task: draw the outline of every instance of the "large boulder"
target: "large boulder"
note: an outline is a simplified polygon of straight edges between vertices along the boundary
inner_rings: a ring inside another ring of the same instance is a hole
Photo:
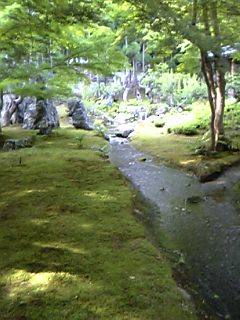
[[[57,111],[52,101],[51,100],[32,97],[26,97],[22,98],[12,94],[6,94],[3,98],[3,105],[1,113],[1,122],[3,126],[7,126],[11,124],[18,123],[22,124],[23,128],[28,129],[37,129],[46,128],[44,129],[54,128],[59,126],[59,119]]]
[[[35,99],[35,101],[32,101],[26,108],[23,117],[23,128],[28,129],[40,129],[44,131],[46,129],[59,127],[59,117],[56,108],[51,100],[46,99]]]
[[[70,120],[74,127],[78,129],[92,130],[93,128],[91,124],[90,123],[86,110],[82,101],[77,99],[73,99],[68,102],[68,108],[69,112],[68,113],[70,117]]]

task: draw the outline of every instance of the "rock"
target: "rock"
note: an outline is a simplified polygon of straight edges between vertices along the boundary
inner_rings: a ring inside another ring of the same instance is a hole
[[[164,106],[160,106],[156,111],[155,115],[156,114],[158,116],[166,114],[168,111],[168,107]]]
[[[188,203],[189,203],[193,204],[201,202],[203,199],[202,197],[198,196],[190,196],[192,197],[188,197],[186,201]]]
[[[114,119],[114,121],[115,125],[119,125],[124,124],[131,122],[133,122],[135,119],[134,115],[130,113],[119,113],[119,115],[118,113]]]
[[[41,129],[43,133],[45,129],[46,133],[50,128],[54,128],[59,127],[59,119],[58,114],[56,108],[51,100],[38,99],[40,100],[35,99],[31,104],[26,107],[26,109],[24,113],[23,124],[23,128],[28,129]]]
[[[93,129],[91,125],[87,116],[87,113],[85,109],[84,105],[81,100],[73,99],[68,102],[69,116],[71,117],[71,121],[74,127],[78,129],[91,130]]]
[[[39,132],[36,134],[41,135],[48,135],[52,132],[52,128],[50,127],[41,127],[43,128],[39,128]]]
[[[5,142],[3,146],[3,150],[7,151],[14,150],[22,148],[27,148],[32,147],[32,139],[30,138],[25,138],[23,139],[9,139],[5,140]]]
[[[24,124],[24,115],[27,111],[28,107],[32,104],[36,103],[36,99],[32,97],[27,97],[23,98],[23,101],[19,104],[18,111],[18,121],[20,124]]]
[[[134,130],[133,128],[125,128],[127,129],[122,128],[124,129],[120,129],[118,130],[120,131],[116,132],[116,136],[119,137],[123,138],[127,138]]]

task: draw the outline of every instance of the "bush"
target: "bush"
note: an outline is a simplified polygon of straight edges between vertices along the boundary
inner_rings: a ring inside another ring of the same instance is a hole
[[[190,136],[196,135],[198,132],[194,124],[190,123],[183,123],[182,125],[178,125],[171,127],[168,128],[168,133],[180,134]]]
[[[196,135],[199,130],[206,130],[209,128],[210,112],[210,108],[206,102],[196,102],[189,106],[181,113],[176,113],[178,112],[172,113],[169,119],[165,118],[163,119],[166,121],[167,131],[170,133],[180,134],[187,135]],[[185,110],[189,110],[189,112]]]
[[[165,123],[166,122],[162,119],[159,119],[154,122],[155,127],[162,128],[160,127],[164,127]]]
[[[239,103],[226,104],[224,121],[225,127],[231,129],[235,129],[235,130],[240,128],[240,103],[238,102]]]
[[[147,88],[152,88],[151,92],[155,98],[168,103],[168,105],[174,106],[185,105],[190,104],[199,99],[207,97],[207,89],[205,83],[195,75],[180,73],[172,72],[171,70],[167,70],[159,66],[159,70],[151,70],[147,76],[142,80],[142,84]]]

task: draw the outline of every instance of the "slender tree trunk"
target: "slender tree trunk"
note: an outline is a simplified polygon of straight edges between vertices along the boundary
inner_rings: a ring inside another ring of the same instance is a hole
[[[3,90],[0,90],[0,114],[3,106]]]
[[[211,119],[210,123],[211,137],[211,150],[216,151],[220,151],[223,149],[223,145],[220,140],[224,135],[224,122],[223,124],[225,101],[225,73],[222,67],[222,58],[215,57],[215,65],[216,71],[213,69],[211,60],[208,56],[207,52],[201,51],[202,67],[202,71],[207,85],[208,91],[208,98],[211,110]]]
[[[211,110],[210,130],[211,134],[211,150],[215,150],[215,135],[214,128],[215,114],[216,94],[214,79],[214,74],[211,63],[209,60],[207,52],[201,50],[201,64],[203,74],[207,85],[208,93],[208,98]]]
[[[222,144],[220,140],[224,137],[224,125],[223,121],[225,104],[225,74],[221,65],[219,67],[218,64],[222,62],[221,61],[217,61],[216,65],[217,69],[216,74],[216,94],[215,115],[214,123],[215,141],[215,150],[221,150],[222,148]]]
[[[143,41],[142,48],[142,71],[144,74],[145,70],[145,44]]]
[[[211,120],[210,124],[211,136],[211,150],[215,151],[219,151],[223,149],[223,144],[221,140],[224,136],[224,125],[223,121],[225,102],[225,74],[224,61],[222,57],[220,35],[218,20],[218,14],[217,1],[213,0],[209,1],[201,0],[202,14],[205,31],[205,35],[211,36],[215,44],[213,52],[212,51],[213,57],[209,56],[208,52],[205,48],[200,49],[201,53],[202,70],[208,90],[208,97],[211,110]],[[196,23],[197,15],[197,0],[195,0],[193,7],[193,24]]]
[[[214,126],[215,138],[215,150],[222,150],[223,144],[219,140],[224,137],[224,128],[223,119],[225,103],[225,62],[223,58],[222,59],[222,54],[220,44],[219,47],[215,52],[215,56],[216,82],[216,98]],[[218,19],[218,9],[216,0],[210,1],[211,23],[213,28],[213,32],[215,39],[217,43],[221,43],[220,38],[220,33]]]

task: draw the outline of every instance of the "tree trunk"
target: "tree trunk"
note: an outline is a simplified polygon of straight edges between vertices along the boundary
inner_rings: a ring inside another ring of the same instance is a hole
[[[224,125],[223,121],[225,104],[225,74],[221,65],[219,67],[219,63],[221,63],[221,57],[216,63],[216,93],[215,112],[214,125],[215,141],[214,150],[218,151],[222,151],[224,149],[224,145],[221,140],[224,138]]]
[[[215,57],[214,65],[215,69],[214,71],[213,66],[213,61],[209,58],[208,53],[202,50],[201,53],[202,71],[207,85],[208,91],[208,98],[211,110],[211,120],[210,124],[211,138],[211,144],[210,148],[214,151],[219,151],[223,150],[223,144],[221,141],[224,136],[224,126],[223,121],[225,102],[225,74],[224,70],[222,66],[222,57]]]
[[[3,106],[3,90],[0,90],[0,114]]]
[[[145,44],[143,41],[142,48],[142,71],[144,74],[145,70]]]

